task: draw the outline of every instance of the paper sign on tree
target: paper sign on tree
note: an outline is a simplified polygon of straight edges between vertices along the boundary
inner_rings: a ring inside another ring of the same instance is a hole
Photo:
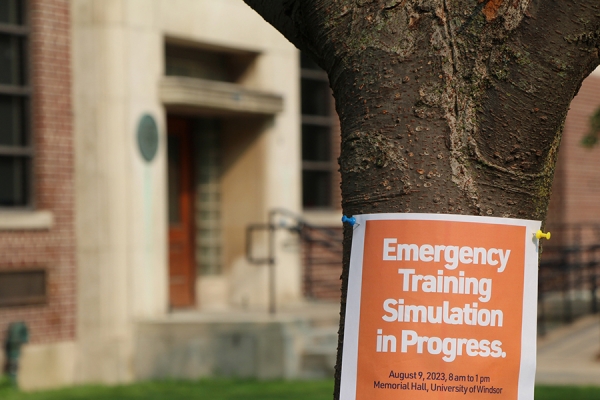
[[[535,369],[538,245],[535,234],[540,227],[540,221],[434,214],[375,214],[356,216],[352,246],[346,316],[341,388],[341,400],[434,399],[487,399],[497,397],[502,399],[533,400]]]

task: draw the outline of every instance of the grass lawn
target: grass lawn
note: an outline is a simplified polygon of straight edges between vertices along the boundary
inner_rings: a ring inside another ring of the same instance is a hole
[[[165,381],[138,383],[131,385],[111,387],[99,386],[84,386],[60,390],[31,393],[21,393],[11,388],[5,383],[0,383],[0,399],[5,400],[130,400],[137,399],[160,400],[192,400],[196,399],[227,400],[332,400],[333,380],[313,381],[270,381],[266,382],[249,380],[218,380],[182,381]],[[536,388],[535,400],[600,400],[600,387],[551,387],[544,386]]]
[[[34,393],[20,393],[12,389],[0,388],[0,400],[131,400],[135,399],[162,400],[193,400],[197,399],[224,400],[308,400],[331,400],[333,391],[333,380],[315,381],[271,381],[267,382],[248,380],[222,380],[181,381],[163,381],[139,383],[131,385],[111,387],[97,386],[85,386],[53,391],[49,391]]]
[[[600,399],[600,387],[587,387],[555,386],[537,386],[535,392],[535,400],[542,400],[596,400]]]

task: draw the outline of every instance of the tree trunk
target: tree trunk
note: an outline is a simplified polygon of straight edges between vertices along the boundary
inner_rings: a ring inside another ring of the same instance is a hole
[[[328,72],[341,124],[342,137],[340,163],[343,211],[345,215],[392,212],[409,212],[463,214],[543,220],[546,214],[562,128],[569,105],[585,77],[599,64],[600,3],[596,0],[285,0],[245,0],[297,46],[310,54]],[[344,254],[340,328],[334,399],[338,399],[349,259],[352,230],[347,226],[344,231]]]

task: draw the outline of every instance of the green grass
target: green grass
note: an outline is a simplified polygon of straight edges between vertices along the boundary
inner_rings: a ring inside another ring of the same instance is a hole
[[[11,388],[7,381],[0,381],[0,399],[5,400],[132,400],[136,399],[153,400],[192,400],[196,399],[225,400],[307,400],[332,400],[333,380],[313,381],[275,381],[235,380],[217,379],[215,380],[185,381],[166,381],[146,382],[129,385],[108,387],[104,386],[83,386],[60,390],[31,393],[23,393]],[[536,388],[535,400],[600,400],[600,387],[554,387],[542,386]]]
[[[537,386],[535,392],[535,400],[600,400],[600,387],[588,387],[558,386]]]
[[[224,400],[307,400],[332,400],[333,380],[315,381],[272,381],[266,382],[250,380],[231,380],[219,379],[217,380],[183,381],[164,381],[139,383],[130,385],[110,387],[100,386],[84,386],[60,390],[31,393],[21,393],[11,388],[0,388],[0,399],[5,400],[131,400],[135,399],[160,400],[193,400],[197,399]]]

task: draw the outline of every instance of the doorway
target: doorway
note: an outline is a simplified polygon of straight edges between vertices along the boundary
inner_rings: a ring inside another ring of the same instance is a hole
[[[169,272],[170,308],[183,308],[195,306],[198,302],[197,279],[207,276],[216,276],[221,274],[221,257],[222,251],[221,228],[221,168],[219,136],[220,124],[217,119],[199,118],[191,118],[168,116],[167,120],[168,136],[168,160]]]
[[[192,124],[189,119],[173,117],[168,117],[167,121],[168,143],[168,206],[169,226],[168,230],[169,250],[169,303],[171,308],[184,308],[193,306],[195,302],[195,283],[194,240],[192,154],[191,138]]]

